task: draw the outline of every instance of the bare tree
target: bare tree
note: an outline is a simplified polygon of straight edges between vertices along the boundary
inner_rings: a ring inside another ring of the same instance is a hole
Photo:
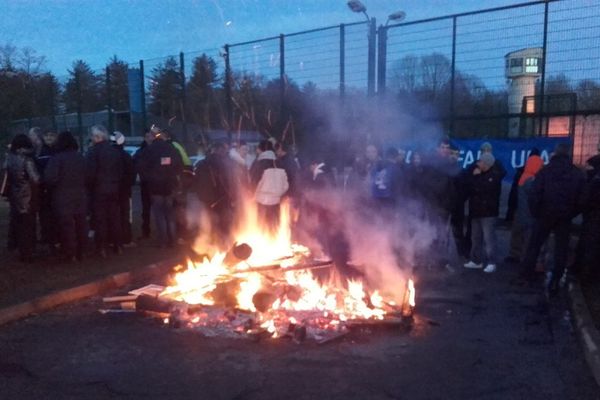
[[[45,56],[37,55],[37,52],[33,49],[29,47],[24,47],[20,52],[18,56],[18,64],[19,68],[23,70],[26,74],[31,75],[38,75],[42,70],[45,64],[46,60]]]

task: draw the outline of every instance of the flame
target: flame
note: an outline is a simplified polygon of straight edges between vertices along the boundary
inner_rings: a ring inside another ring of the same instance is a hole
[[[408,291],[409,295],[408,302],[409,306],[414,308],[416,305],[415,299],[416,295],[416,291],[415,289],[414,282],[411,278],[408,281]]]
[[[283,335],[282,329],[290,324],[304,323],[307,319],[318,320],[323,329],[339,329],[343,322],[356,319],[383,319],[388,312],[394,309],[396,303],[392,300],[387,300],[376,290],[369,292],[361,280],[348,280],[344,282],[333,274],[327,282],[317,279],[310,270],[295,270],[285,271],[276,278],[247,270],[251,268],[270,265],[279,265],[284,269],[306,261],[311,254],[308,248],[292,242],[290,208],[286,202],[281,207],[280,224],[274,232],[262,229],[258,222],[256,208],[246,205],[245,216],[235,236],[237,243],[247,243],[252,249],[252,254],[248,259],[235,265],[225,265],[226,252],[216,251],[211,258],[206,258],[199,262],[188,261],[187,268],[175,275],[172,285],[166,288],[161,294],[192,305],[216,305],[213,293],[220,283],[239,281],[234,295],[237,309],[250,311],[259,314],[259,325],[275,337]],[[408,280],[407,287],[409,305],[414,308],[414,281]],[[258,312],[255,297],[259,292],[266,294],[260,300],[272,304],[266,304],[266,312],[261,305],[262,314]],[[200,317],[196,316],[189,320],[192,324],[204,324]],[[206,249],[195,249],[200,253],[206,253]],[[241,332],[248,328],[239,328]]]

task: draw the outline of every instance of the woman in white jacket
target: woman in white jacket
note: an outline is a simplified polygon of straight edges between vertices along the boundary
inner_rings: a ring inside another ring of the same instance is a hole
[[[254,189],[255,199],[257,206],[259,222],[262,225],[267,227],[272,231],[276,230],[279,223],[280,205],[282,196],[286,193],[289,187],[288,178],[284,169],[280,168],[277,164],[277,159],[271,142],[265,140],[260,142],[257,151],[258,155],[250,170],[250,177],[252,188]]]

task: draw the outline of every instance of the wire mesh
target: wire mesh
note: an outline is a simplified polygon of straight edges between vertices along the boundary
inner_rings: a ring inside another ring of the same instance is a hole
[[[295,84],[301,87],[309,82],[313,83],[320,88],[327,89],[338,88],[340,83],[340,27],[333,27],[326,30],[306,33],[285,37],[285,71],[289,84]]]

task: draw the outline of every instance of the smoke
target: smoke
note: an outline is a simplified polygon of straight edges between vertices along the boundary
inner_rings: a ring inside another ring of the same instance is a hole
[[[343,193],[334,188],[307,191],[305,206],[299,222],[296,227],[298,238],[317,238],[318,244],[312,243],[311,248],[321,248],[322,252],[333,258],[339,271],[345,272],[345,266],[340,264],[346,262],[363,275],[370,287],[379,289],[384,295],[400,300],[405,288],[407,279],[412,277],[413,268],[420,263],[419,256],[425,253],[434,243],[438,237],[439,228],[426,217],[427,212],[421,204],[409,200],[395,208],[382,209],[367,199],[365,191],[359,189]]]
[[[308,157],[317,154],[333,164],[339,164],[339,158],[351,156],[364,152],[366,144],[373,144],[381,150],[391,146],[427,152],[433,150],[444,135],[441,127],[435,122],[429,122],[424,119],[430,119],[430,107],[414,101],[409,104],[398,98],[368,98],[362,93],[349,92],[342,102],[339,98],[324,94],[311,99],[307,112],[316,122],[302,144],[304,154]]]
[[[299,239],[313,242],[313,248],[321,248],[339,264],[347,261],[364,275],[371,286],[395,297],[403,293],[407,278],[411,276],[413,268],[427,264],[443,264],[444,256],[453,245],[446,218],[430,200],[414,194],[407,166],[404,170],[404,180],[399,202],[393,209],[384,209],[372,200],[368,176],[357,177],[357,164],[365,161],[365,147],[370,144],[378,148],[380,156],[389,147],[421,152],[424,166],[440,167],[433,165],[439,160],[435,151],[444,135],[438,124],[421,120],[418,116],[431,114],[430,107],[416,103],[407,104],[398,99],[366,98],[363,93],[348,93],[343,102],[325,96],[316,96],[309,106],[309,111],[320,123],[312,137],[304,143],[305,166],[309,161],[318,159],[328,164],[330,174],[339,177],[349,172],[358,183],[341,189],[337,178],[338,187],[304,192],[306,202],[296,234]],[[437,170],[429,178],[435,182]],[[460,170],[442,172],[446,174],[456,173]],[[348,253],[348,260],[344,260],[343,252]],[[435,195],[435,184],[429,190]],[[450,260],[457,254],[450,252]]]

